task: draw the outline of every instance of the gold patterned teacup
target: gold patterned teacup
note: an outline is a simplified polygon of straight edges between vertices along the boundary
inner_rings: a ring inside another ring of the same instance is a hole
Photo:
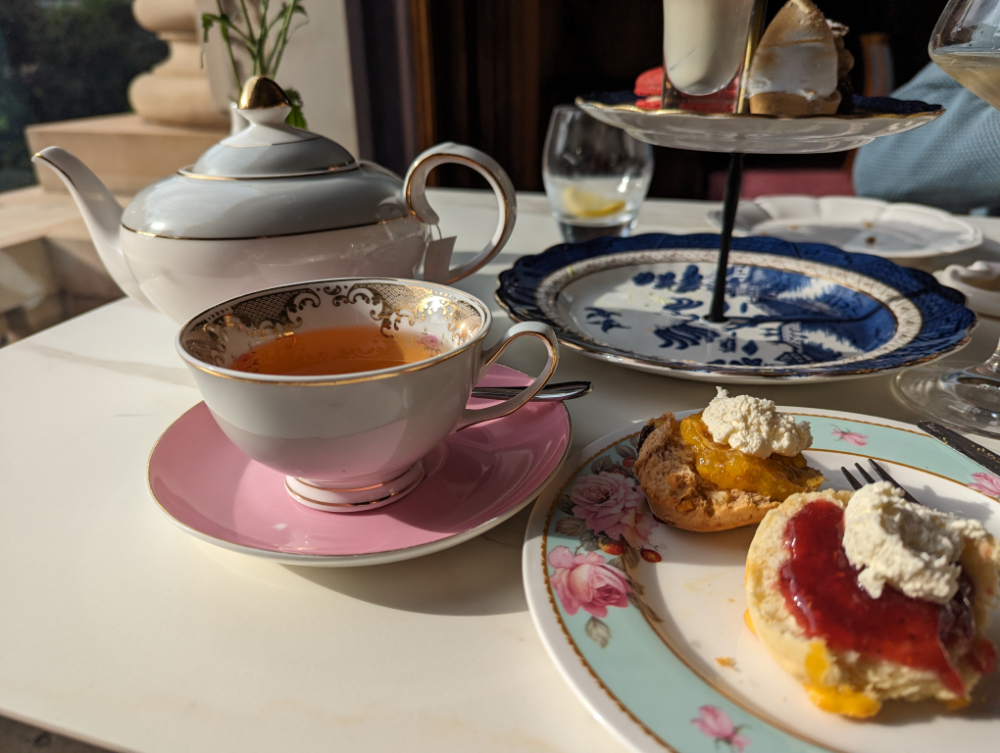
[[[494,348],[482,349],[492,318],[488,308],[475,297],[442,285],[396,279],[349,278],[315,281],[273,288],[228,300],[193,318],[181,330],[175,345],[220,427],[239,449],[255,460],[286,475],[286,489],[294,499],[310,507],[333,512],[353,512],[390,504],[412,490],[423,477],[422,459],[451,432],[516,411],[535,395],[553,374],[558,357],[558,343],[550,327],[535,323],[513,325]],[[472,388],[508,343],[526,334],[543,340],[549,356],[542,374],[513,399],[476,411],[466,407]]]

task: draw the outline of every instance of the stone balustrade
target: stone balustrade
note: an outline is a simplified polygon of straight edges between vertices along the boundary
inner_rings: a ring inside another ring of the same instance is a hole
[[[202,64],[199,15],[195,0],[134,0],[133,13],[140,26],[154,33],[169,45],[170,51],[167,59],[148,72],[139,75],[131,82],[128,95],[134,111],[145,120],[152,123],[199,128],[225,128],[228,123],[228,113],[221,109],[213,97],[208,74]]]

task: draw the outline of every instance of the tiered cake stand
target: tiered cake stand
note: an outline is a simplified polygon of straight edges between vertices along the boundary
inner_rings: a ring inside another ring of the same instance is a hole
[[[715,325],[725,322],[725,284],[729,252],[742,181],[743,157],[745,153],[789,154],[829,153],[850,150],[864,145],[880,137],[907,131],[933,121],[945,112],[941,106],[883,98],[854,97],[855,113],[847,115],[789,117],[742,114],[703,113],[675,110],[646,110],[636,106],[637,98],[629,92],[579,97],[575,104],[591,116],[609,125],[621,128],[638,140],[671,148],[728,153],[732,155],[725,188],[719,258],[711,307],[704,320]]]

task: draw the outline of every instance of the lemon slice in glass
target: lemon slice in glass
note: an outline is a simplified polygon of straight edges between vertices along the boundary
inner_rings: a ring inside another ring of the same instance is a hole
[[[609,199],[599,194],[581,189],[575,186],[570,186],[563,190],[563,200],[564,208],[568,213],[581,218],[594,218],[603,217],[615,214],[625,208],[626,204],[624,200]]]

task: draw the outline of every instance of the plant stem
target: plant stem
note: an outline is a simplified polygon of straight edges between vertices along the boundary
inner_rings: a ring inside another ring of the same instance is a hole
[[[260,10],[258,43],[257,47],[258,55],[257,67],[259,75],[265,76],[269,75],[266,69],[266,41],[269,29],[268,24],[269,0],[260,0]]]
[[[283,22],[278,40],[275,45],[275,49],[277,56],[272,68],[275,72],[278,68],[287,42],[291,20],[294,14],[295,8],[298,6],[299,0],[292,0],[291,5]]]
[[[252,70],[252,75],[259,75],[257,53],[256,49],[257,45],[254,39],[254,33],[250,16],[246,5],[245,0],[239,0],[242,12],[246,23],[247,29],[248,50],[250,54],[253,65]]]
[[[231,65],[238,94],[241,88],[241,84],[228,33],[227,24],[223,23],[220,26],[220,30]],[[227,17],[222,8],[222,0],[215,0],[220,17]]]

